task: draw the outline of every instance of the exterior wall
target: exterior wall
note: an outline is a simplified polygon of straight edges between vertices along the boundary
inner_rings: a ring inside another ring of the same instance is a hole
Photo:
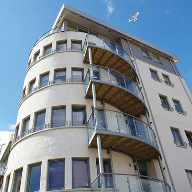
[[[147,95],[152,112],[154,117],[158,132],[168,164],[175,187],[177,192],[182,192],[185,185],[185,191],[190,191],[191,189],[185,170],[187,169],[190,170],[192,169],[191,164],[192,153],[191,152],[192,148],[187,145],[182,147],[176,146],[173,141],[174,139],[171,130],[171,128],[179,129],[183,142],[189,143],[188,142],[185,132],[186,131],[192,132],[192,122],[191,118],[192,114],[192,110],[191,103],[180,81],[178,76],[170,73],[166,70],[161,69],[143,61],[136,59],[137,64],[140,72]],[[171,82],[175,86],[169,86],[163,82],[157,81],[151,78],[150,68],[156,70],[160,79],[163,79],[162,74],[165,74],[169,76]],[[170,111],[163,108],[160,101],[159,94],[166,96],[168,100],[169,104],[174,110]],[[179,100],[183,110],[187,112],[186,115],[178,113],[175,109],[172,99]],[[182,78],[185,86],[187,85]],[[168,175],[167,173],[167,177],[169,180]]]

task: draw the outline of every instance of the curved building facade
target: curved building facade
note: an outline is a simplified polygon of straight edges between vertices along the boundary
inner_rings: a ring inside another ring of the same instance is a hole
[[[101,25],[100,33],[93,29],[97,27],[90,15],[86,28],[81,26],[86,25],[86,15],[64,4],[52,29],[37,40],[30,54],[20,103],[19,107],[14,140],[9,157],[9,163],[4,176],[3,192],[36,191],[103,191],[156,192],[171,191],[172,183],[171,177],[166,173],[163,152],[152,123],[152,117],[141,79],[128,39],[129,37],[113,30],[111,34],[105,31],[110,30],[110,26]],[[178,58],[168,55],[173,60]],[[125,50],[129,47],[129,51]]]

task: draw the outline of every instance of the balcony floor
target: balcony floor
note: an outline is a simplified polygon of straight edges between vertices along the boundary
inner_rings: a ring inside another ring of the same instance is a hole
[[[96,130],[93,134],[93,135],[89,143],[89,147],[97,147],[97,135],[100,135],[101,137],[101,144],[102,148],[107,149],[111,148],[112,150],[120,152],[142,161],[148,161],[152,159],[157,159],[159,155],[160,156],[161,156],[160,153],[157,148],[152,145],[151,143],[147,142],[146,142],[142,139],[126,134],[122,133],[114,132],[103,130],[99,129],[101,130]]]
[[[136,79],[137,75],[135,71],[131,65],[129,63],[119,56],[107,50],[101,48],[95,47],[91,47],[92,56],[92,60],[93,64],[100,65],[117,71],[120,72],[128,77],[135,82],[136,82]],[[84,59],[84,62],[89,63],[89,52],[87,48]]]

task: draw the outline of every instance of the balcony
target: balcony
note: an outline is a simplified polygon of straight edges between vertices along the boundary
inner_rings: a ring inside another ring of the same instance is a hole
[[[143,96],[141,91],[137,84],[133,82],[133,81],[123,74],[114,70],[104,67],[96,65],[91,65],[91,68],[93,68],[93,76],[95,77],[91,77],[90,73],[90,69],[88,69],[86,76],[84,80],[85,86],[85,94],[87,98],[93,98],[92,91],[92,83],[95,83],[96,97],[99,100],[104,101],[127,113],[135,116],[143,114],[145,115],[147,109],[145,105]]]
[[[157,159],[160,154],[157,143],[155,135],[153,131],[146,123],[139,119],[128,114],[121,112],[111,110],[101,109],[94,109],[88,120],[87,124],[88,132],[88,143],[89,147],[97,147],[97,135],[101,135],[101,147],[107,149],[112,148],[112,150],[118,151],[142,161],[148,161],[152,159]]]
[[[95,64],[110,68],[120,72],[127,76],[134,81],[136,81],[137,75],[132,61],[125,51],[124,51],[115,43],[111,41],[104,38],[94,36],[90,35],[87,35],[87,36],[84,43],[83,50],[85,53],[84,58],[84,62],[90,63],[89,62],[89,52],[88,47],[91,47],[92,61]]]
[[[171,189],[169,185],[162,181],[158,179],[146,176],[132,174],[112,173],[105,173],[101,174],[101,172],[92,183],[91,185],[92,191],[99,191],[100,188],[100,191],[102,187],[100,183],[100,176],[103,175],[104,175],[105,179],[105,183],[107,188],[110,188],[105,191],[109,191],[132,192],[171,192]],[[112,190],[109,189],[112,188]]]

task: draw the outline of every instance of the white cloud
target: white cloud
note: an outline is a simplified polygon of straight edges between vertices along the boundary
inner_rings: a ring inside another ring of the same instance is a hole
[[[107,5],[107,14],[108,12],[107,16],[109,17],[114,11],[115,7],[114,3],[110,0],[99,0],[103,2]]]
[[[13,134],[13,132],[9,131],[0,131],[0,144],[7,143],[10,141],[11,134]]]
[[[9,124],[9,128],[10,130],[14,130],[16,126],[15,124]]]
[[[164,12],[167,14],[171,13],[170,12],[168,9]]]

